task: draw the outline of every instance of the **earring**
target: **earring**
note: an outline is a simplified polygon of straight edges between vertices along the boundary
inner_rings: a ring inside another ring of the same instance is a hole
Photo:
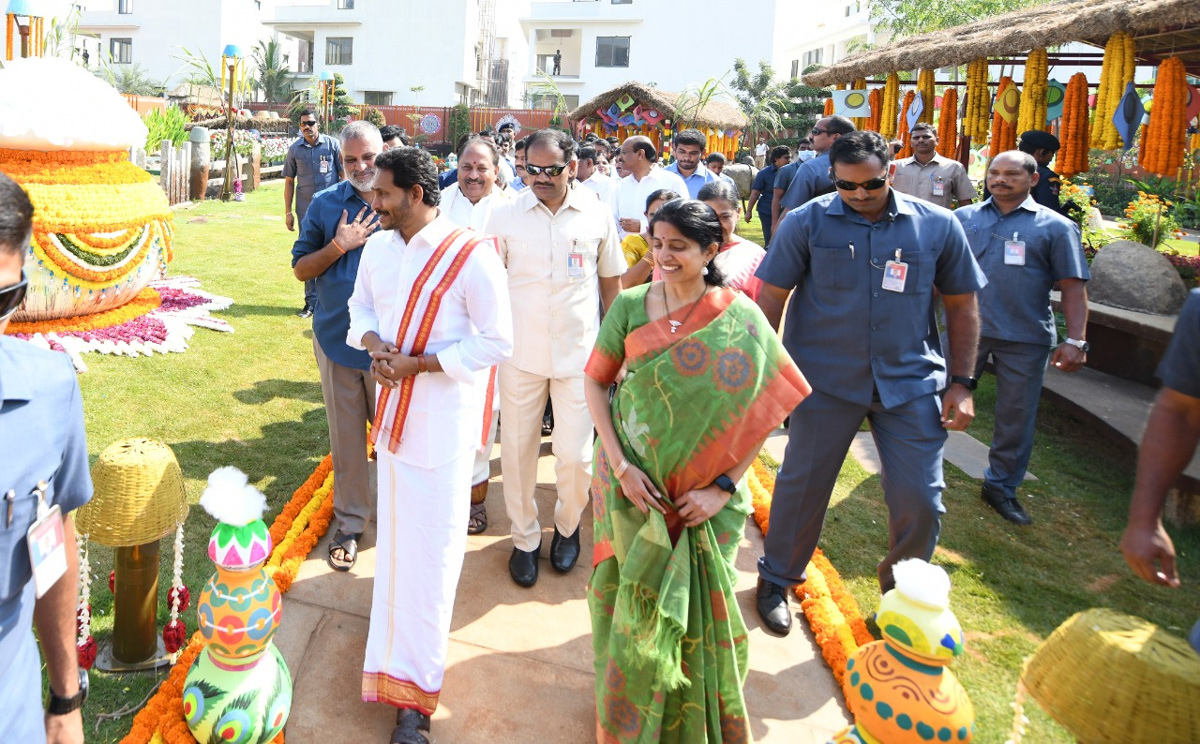
[[[703,267],[701,273],[702,275],[706,276],[710,273],[707,267]]]

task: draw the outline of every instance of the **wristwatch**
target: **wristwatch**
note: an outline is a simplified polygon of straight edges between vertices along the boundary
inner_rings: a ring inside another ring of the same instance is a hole
[[[57,695],[51,686],[47,706],[47,713],[51,715],[63,715],[75,711],[83,706],[88,696],[89,688],[89,677],[86,669],[79,668],[78,692],[74,696],[65,698]]]
[[[714,479],[713,484],[730,494],[736,493],[736,483],[725,474],[721,474]]]
[[[956,383],[962,385],[972,392],[977,389],[978,381],[976,378],[967,376],[960,376],[956,375],[950,377],[950,383],[952,384]]]
[[[1068,337],[1064,342],[1075,347],[1085,354],[1090,351],[1090,344],[1085,340],[1077,340]]]

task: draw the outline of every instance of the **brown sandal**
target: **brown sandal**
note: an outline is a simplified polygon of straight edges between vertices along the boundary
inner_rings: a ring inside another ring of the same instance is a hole
[[[470,517],[467,531],[469,535],[476,535],[485,532],[488,526],[488,521],[485,503],[471,505]]]

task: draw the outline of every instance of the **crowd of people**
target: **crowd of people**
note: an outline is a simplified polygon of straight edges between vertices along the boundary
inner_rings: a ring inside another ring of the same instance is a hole
[[[511,523],[510,577],[523,588],[538,582],[543,526],[534,495],[542,436],[549,427],[556,486],[548,560],[555,573],[570,573],[581,557],[580,526],[590,499],[594,526],[588,599],[592,618],[598,741],[745,741],[749,730],[746,704],[747,632],[733,592],[734,560],[751,506],[744,476],[768,435],[786,422],[788,439],[774,494],[755,602],[764,627],[780,635],[791,629],[790,588],[805,580],[840,468],[859,425],[868,421],[881,457],[890,538],[877,572],[881,592],[893,587],[892,565],[907,557],[930,559],[940,535],[946,432],[965,429],[974,417],[973,389],[989,360],[997,380],[996,427],[980,497],[1004,519],[1022,526],[1033,520],[1015,496],[1029,462],[1041,383],[1047,364],[1069,373],[1086,364],[1087,270],[1076,225],[1035,196],[1058,142],[1045,132],[1026,133],[1018,150],[997,154],[986,169],[987,198],[979,202],[960,164],[936,155],[937,132],[919,124],[912,132],[914,156],[893,163],[892,143],[838,115],[820,118],[796,155],[785,145],[764,149],[744,219],[758,213],[766,247],[738,236],[744,198],[695,129],[675,133],[669,167],[648,137],[574,139],[560,130],[482,132],[457,143],[455,169],[440,174],[429,152],[406,144],[403,131],[356,121],[330,138],[307,110],[285,166],[285,226],[298,232],[291,252],[294,276],[303,282],[335,471],[334,522],[326,560],[336,572],[354,568],[366,522],[378,521],[376,570],[361,697],[399,708],[392,743],[425,744],[442,687],[454,602],[468,535],[486,531],[491,448],[499,435],[504,505]],[[78,384],[42,369],[50,359],[0,337],[0,439],[31,435],[19,408],[39,385],[56,390],[78,415]],[[18,186],[0,176],[0,317],[20,304],[20,264],[31,231]],[[21,497],[44,478],[67,512],[90,496],[81,426],[54,439],[64,451],[55,473],[17,469]],[[1146,579],[1174,556],[1154,512],[1171,480],[1139,481],[1142,504],[1125,549]],[[1190,423],[1194,387],[1181,372],[1185,353],[1172,349],[1171,402]],[[79,686],[57,651],[50,666],[52,701],[78,699]],[[1049,291],[1060,287],[1068,337],[1057,344]],[[5,624],[0,640],[4,660],[30,656]],[[27,564],[15,595],[24,614],[34,605]],[[1171,566],[1157,580],[1176,582]]]

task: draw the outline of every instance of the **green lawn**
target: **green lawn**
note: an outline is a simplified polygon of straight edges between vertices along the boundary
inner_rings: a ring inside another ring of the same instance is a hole
[[[267,186],[240,204],[209,202],[177,213],[176,258],[170,273],[200,277],[207,291],[232,297],[237,304],[220,315],[236,327],[232,335],[198,329],[186,354],[137,359],[87,355],[90,371],[80,377],[92,458],[115,439],[141,435],[162,439],[173,448],[184,470],[191,502],[198,500],[207,474],[220,465],[237,465],[267,494],[273,515],[329,449],[308,323],[293,317],[301,302],[301,286],[291,276],[289,250],[293,236],[282,227],[279,186]],[[979,719],[980,743],[1004,742],[1011,720],[1010,703],[1021,661],[1063,620],[1080,609],[1101,605],[1139,614],[1182,634],[1200,614],[1200,598],[1190,582],[1176,592],[1143,585],[1132,577],[1116,549],[1132,482],[1133,455],[1110,446],[1078,422],[1043,403],[1032,469],[1042,480],[1021,491],[1037,523],[1021,531],[1000,520],[979,501],[977,483],[947,466],[946,516],[936,560],[952,574],[954,607],[968,636],[968,653],[954,668],[972,696]],[[875,566],[886,544],[886,521],[879,481],[849,460],[843,468],[826,527],[824,547],[868,615],[876,602]],[[97,716],[140,701],[162,675],[109,675],[92,672],[93,695],[84,713],[89,741],[115,742],[130,728],[130,715],[92,729]],[[186,581],[195,598],[212,568],[203,551],[213,520],[193,508],[187,527]],[[101,643],[109,637],[112,603],[105,579],[113,563],[108,550],[92,547],[94,628]],[[1185,583],[1200,578],[1200,530],[1174,531]],[[986,377],[977,396],[978,418],[970,433],[987,442],[991,426],[992,385]],[[1065,742],[1071,739],[1031,705],[1030,742]],[[159,623],[166,622],[171,542],[163,541]],[[738,228],[750,240],[762,238],[757,220]],[[190,630],[195,630],[195,610],[186,614]]]

